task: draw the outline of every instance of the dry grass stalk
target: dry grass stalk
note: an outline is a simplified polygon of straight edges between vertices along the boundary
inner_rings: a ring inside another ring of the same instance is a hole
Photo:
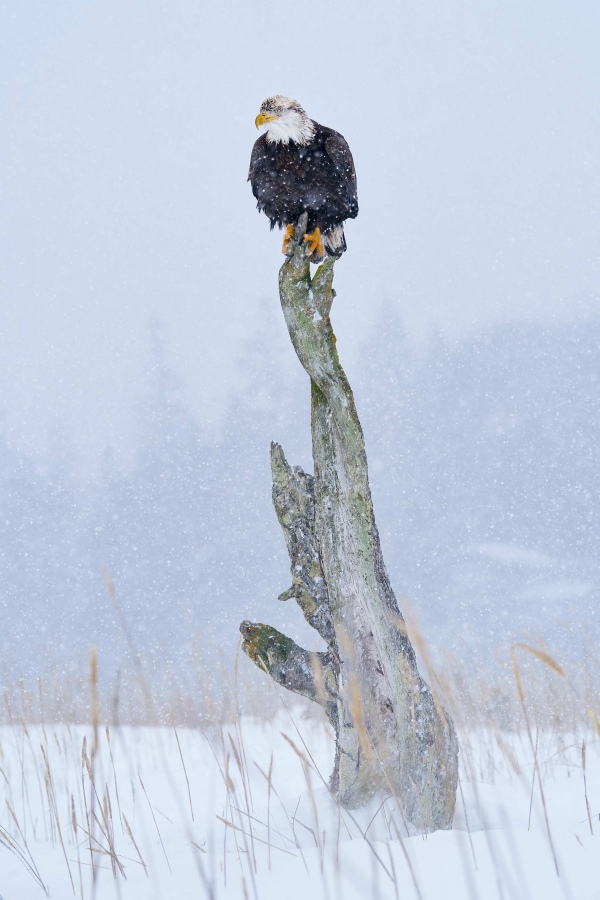
[[[23,831],[15,813],[6,799],[6,805],[10,815],[16,827],[26,853],[29,859],[27,860],[18,844],[4,830],[0,825],[0,843],[4,840],[8,845],[12,852],[19,857],[24,864],[47,895],[49,895],[49,891],[44,883],[29,847]]]
[[[361,694],[357,676],[352,672],[349,681],[350,703],[350,711],[358,736],[362,753],[370,759],[373,759],[373,748],[367,731],[364,714]]]
[[[172,725],[175,736],[180,757],[186,782],[189,802],[192,821],[194,821],[194,816],[191,792],[189,779],[178,734],[173,716],[171,710],[171,715]]]
[[[46,787],[48,795],[48,802],[54,816],[58,834],[68,871],[73,893],[76,894],[75,886],[63,838],[54,789],[48,757],[43,746],[41,746],[41,749],[46,771]]]
[[[536,753],[533,742],[527,709],[526,707],[515,647],[513,647],[512,652],[513,670],[521,703],[526,726],[527,733],[530,745],[534,758],[534,768],[537,774],[545,821],[549,842],[551,849],[557,876],[560,877],[559,867],[550,827],[544,790]]]
[[[594,709],[590,707],[588,710],[588,715],[592,724],[592,726],[596,734],[600,737],[600,721]]]
[[[149,798],[145,787],[140,774],[138,772],[138,778],[143,791],[146,798],[159,839],[170,873],[172,871],[162,838],[160,830],[158,826],[152,805]]]
[[[140,851],[134,836],[133,832],[124,813],[123,816],[123,820],[125,827],[127,833],[135,849],[138,856],[140,862],[144,869],[145,874],[148,876],[148,870]]]
[[[591,811],[587,791],[586,762],[587,753],[586,752],[586,745],[585,740],[582,743],[581,752],[582,768],[584,787],[584,793],[587,816],[591,835],[593,836],[593,831]]]
[[[564,678],[565,674],[561,666],[548,654],[544,651],[534,648],[527,644],[519,642],[517,642],[516,646],[525,650],[551,669],[560,677]]]

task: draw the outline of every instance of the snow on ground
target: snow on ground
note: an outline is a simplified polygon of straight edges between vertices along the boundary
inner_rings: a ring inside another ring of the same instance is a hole
[[[4,900],[37,900],[48,895],[56,900],[72,897],[125,900],[249,898],[253,900],[350,900],[368,898],[411,900],[555,900],[600,900],[600,741],[587,734],[585,781],[582,763],[582,734],[538,733],[538,772],[534,780],[534,755],[527,734],[483,731],[461,736],[461,783],[453,831],[407,837],[393,798],[383,797],[368,809],[350,813],[337,809],[325,786],[333,762],[333,744],[323,725],[296,712],[283,713],[269,724],[248,719],[227,727],[210,729],[124,728],[97,731],[95,750],[93,729],[73,726],[8,726],[0,728],[0,897]],[[548,816],[547,827],[540,790],[540,777]]]

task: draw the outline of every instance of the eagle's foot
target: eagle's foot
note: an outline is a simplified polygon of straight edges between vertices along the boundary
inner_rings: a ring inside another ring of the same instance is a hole
[[[282,253],[287,256],[291,255],[293,250],[292,243],[293,245],[295,229],[293,224],[288,224],[285,228],[284,232],[284,236],[282,246]]]
[[[308,246],[306,251],[306,255],[313,258],[314,263],[323,259],[324,253],[324,248],[320,228],[316,227],[312,233],[306,233],[303,238],[304,242],[308,242]]]

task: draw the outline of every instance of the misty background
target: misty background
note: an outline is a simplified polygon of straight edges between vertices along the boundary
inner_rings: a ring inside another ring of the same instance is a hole
[[[600,10],[595,2],[418,2],[330,3],[318,10],[243,3],[30,1],[27,5],[0,4],[0,591],[2,672],[10,676],[36,674],[51,664],[80,668],[94,642],[107,669],[130,656],[101,572],[109,571],[136,644],[157,670],[183,673],[190,653],[234,652],[240,618],[264,619],[315,649],[317,639],[295,606],[275,602],[290,580],[285,545],[270,504],[269,440],[281,441],[290,461],[311,469],[308,382],[289,343],[276,295],[281,239],[257,213],[246,177],[260,101],[274,92],[298,98],[311,116],[345,134],[357,166],[360,216],[347,227],[348,252],[337,265],[333,323],[365,431],[374,500],[386,561],[401,603],[413,605],[431,642],[440,649],[488,653],[513,635],[542,634],[566,651],[580,652],[580,629],[597,641],[600,411],[599,169]]]

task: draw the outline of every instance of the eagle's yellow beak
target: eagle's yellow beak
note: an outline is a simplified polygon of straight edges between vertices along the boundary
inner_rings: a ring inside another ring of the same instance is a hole
[[[277,116],[269,114],[265,112],[262,112],[256,117],[255,122],[256,128],[258,128],[262,125],[268,122],[275,120]]]

